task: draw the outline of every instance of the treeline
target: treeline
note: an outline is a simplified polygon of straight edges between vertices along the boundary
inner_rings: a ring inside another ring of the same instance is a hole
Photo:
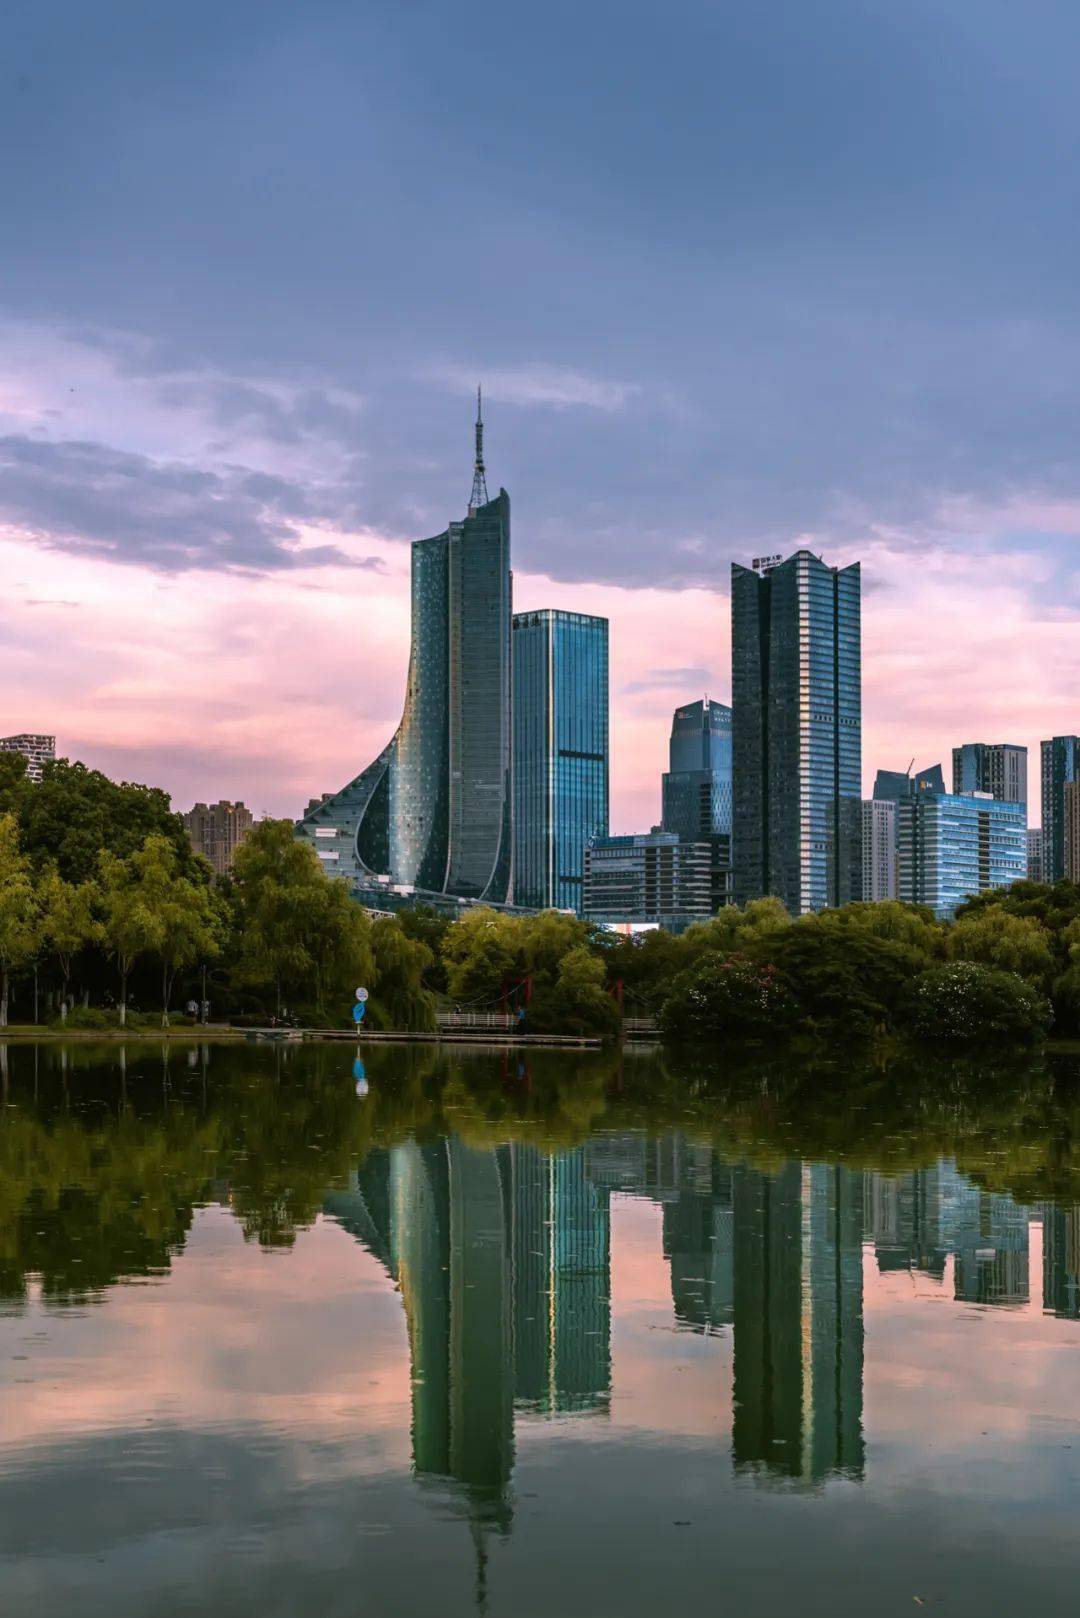
[[[287,1018],[304,1023],[342,1023],[360,984],[372,991],[372,1020],[376,1025],[423,1029],[435,1027],[434,997],[423,980],[435,963],[427,945],[393,921],[375,920],[351,901],[345,882],[329,879],[312,849],[296,841],[290,821],[263,820],[240,849],[231,876],[221,880],[193,851],[181,820],[158,790],[120,782],[66,761],[47,764],[40,784],[28,781],[19,755],[0,755],[0,1028],[10,1025],[13,992],[17,997],[17,1021],[48,1020],[93,1027],[151,1019],[167,1026],[174,1006],[203,998],[204,985],[215,1017]]]
[[[294,839],[291,821],[262,821],[239,850],[231,875],[222,880],[196,855],[165,794],[60,761],[46,766],[41,783],[30,783],[18,755],[0,755],[0,1026],[7,1024],[13,983],[17,989],[20,1021],[28,1021],[31,981],[46,1017],[125,1022],[131,1005],[168,1023],[171,1008],[207,991],[215,1017],[285,1018],[310,1025],[340,1025],[347,1020],[355,986],[368,986],[370,1026],[430,1031],[439,1008],[515,1012],[523,1032],[579,1033],[617,1040],[624,1016],[655,1019],[666,1039],[710,1045],[791,1038],[915,1038],[948,1043],[992,1043],[1080,1033],[1080,886],[1021,883],[971,899],[953,923],[939,923],[927,909],[891,902],[852,905],[793,920],[774,898],[727,910],[677,937],[658,930],[630,940],[558,911],[518,917],[478,906],[454,921],[422,908],[376,919],[352,901],[344,880],[329,878],[311,847]]]

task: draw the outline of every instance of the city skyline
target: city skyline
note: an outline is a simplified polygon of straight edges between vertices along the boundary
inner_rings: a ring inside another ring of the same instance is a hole
[[[1056,6],[1050,32],[963,0],[948,12],[921,11],[899,49],[891,13],[851,0],[824,18],[682,4],[660,65],[650,8],[626,6],[614,53],[599,10],[574,19],[579,49],[567,63],[556,26],[481,3],[474,19],[493,93],[479,121],[460,98],[461,43],[408,8],[240,2],[211,26],[200,1],[186,19],[104,0],[77,62],[49,46],[60,5],[21,20],[10,54],[19,87],[2,108],[10,146],[27,154],[6,182],[10,253],[0,307],[0,732],[59,732],[68,753],[119,778],[160,781],[180,807],[221,797],[287,817],[349,778],[397,724],[407,634],[408,545],[458,509],[461,433],[481,378],[490,420],[489,464],[515,496],[516,608],[582,610],[612,623],[612,830],[651,824],[671,708],[706,694],[728,702],[727,575],[731,562],[801,546],[864,571],[864,796],[876,762],[948,756],[968,736],[1026,743],[1077,731],[1080,493],[1073,354],[1080,327],[1070,276],[1077,226],[1056,159],[1080,117],[1063,73],[1080,21]],[[675,87],[681,116],[655,128],[657,77]],[[480,220],[471,251],[438,252],[466,218]]]

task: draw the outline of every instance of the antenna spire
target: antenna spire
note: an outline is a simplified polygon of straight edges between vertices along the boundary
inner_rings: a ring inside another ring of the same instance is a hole
[[[489,500],[486,483],[483,450],[483,431],[481,389],[478,384],[477,395],[477,417],[475,429],[475,453],[474,474],[469,506],[470,515],[482,505],[486,505]]]

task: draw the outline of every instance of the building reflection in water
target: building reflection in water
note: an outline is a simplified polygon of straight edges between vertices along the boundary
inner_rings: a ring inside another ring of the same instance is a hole
[[[734,1314],[735,1318],[733,1451],[736,1467],[777,1479],[816,1485],[833,1474],[861,1478],[863,1467],[862,1402],[863,1342],[862,1267],[862,1189],[859,1177],[844,1168],[791,1162],[773,1175],[739,1167],[734,1174]]]
[[[349,1191],[330,1195],[325,1208],[385,1264],[399,1286],[406,1314],[412,1367],[412,1445],[416,1477],[472,1523],[482,1567],[487,1534],[511,1526],[515,1417],[604,1417],[611,1397],[610,1201],[613,1194],[640,1196],[658,1205],[675,1319],[684,1330],[734,1334],[733,1455],[735,1469],[764,1483],[817,1488],[833,1477],[863,1477],[863,1248],[869,1243],[880,1271],[919,1271],[952,1288],[957,1301],[1002,1308],[1029,1301],[1029,1209],[971,1184],[949,1160],[897,1176],[792,1160],[772,1173],[724,1161],[712,1148],[673,1133],[660,1138],[616,1132],[595,1135],[580,1149],[551,1153],[520,1143],[478,1150],[454,1138],[371,1153]],[[1043,1302],[1048,1311],[1080,1317],[1080,1211],[1043,1206]]]

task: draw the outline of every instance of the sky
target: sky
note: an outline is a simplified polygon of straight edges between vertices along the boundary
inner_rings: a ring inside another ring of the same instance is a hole
[[[529,8],[482,0],[195,0],[169,9],[134,0],[16,0],[0,24],[0,235],[0,732],[55,731],[60,752],[118,776],[165,785],[181,809],[198,799],[242,798],[257,812],[290,814],[351,778],[386,742],[400,715],[407,661],[409,544],[462,516],[470,492],[474,387],[484,383],[489,486],[510,490],[516,607],[572,606],[612,620],[613,830],[642,830],[657,820],[671,709],[701,694],[729,698],[729,564],[807,544],[830,563],[863,563],[864,773],[936,762],[963,740],[1023,742],[1080,729],[1080,280],[1080,101],[1074,92],[1080,13],[1073,0],[820,0],[555,1]]]

